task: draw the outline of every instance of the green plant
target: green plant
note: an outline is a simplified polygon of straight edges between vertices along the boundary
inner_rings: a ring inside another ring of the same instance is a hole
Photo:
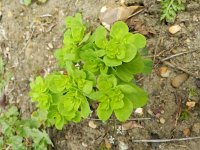
[[[86,33],[86,28],[82,20],[81,14],[77,13],[74,18],[70,16],[66,18],[66,23],[67,29],[64,34],[63,47],[55,51],[55,57],[57,58],[59,66],[67,71],[63,73],[57,72],[52,73],[43,78],[39,76],[32,82],[30,84],[31,89],[30,94],[32,101],[37,102],[37,106],[39,110],[43,110],[47,112],[47,118],[46,123],[50,125],[55,125],[57,129],[62,129],[63,125],[70,121],[75,122],[80,122],[82,118],[87,118],[91,112],[89,103],[98,102],[97,115],[101,120],[106,121],[114,113],[119,121],[124,121],[128,119],[134,109],[145,105],[147,101],[148,97],[146,92],[137,86],[134,82],[134,75],[142,73],[146,74],[151,71],[151,60],[145,59],[141,55],[146,44],[146,40],[144,36],[140,34],[133,34],[129,32],[126,24],[121,21],[114,23],[108,37],[106,29],[102,26],[98,27],[92,35],[90,32]]]
[[[176,17],[177,12],[178,12],[185,9],[185,6],[183,0],[161,0],[161,16],[160,20],[166,20],[168,22],[174,22],[174,21]]]
[[[32,0],[22,0],[22,4],[26,5],[27,6],[31,4],[32,2]],[[48,0],[36,0],[41,3],[44,3]]]
[[[0,149],[3,150],[11,149],[14,150],[24,150],[28,149],[39,150],[43,150],[47,149],[47,144],[52,144],[51,140],[49,139],[48,134],[44,131],[38,129],[40,126],[39,122],[34,119],[29,119],[23,120],[19,119],[19,114],[17,108],[13,106],[6,110],[0,110],[0,124],[1,128],[0,133]]]

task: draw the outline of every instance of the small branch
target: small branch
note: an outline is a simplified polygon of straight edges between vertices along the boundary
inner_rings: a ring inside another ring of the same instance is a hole
[[[200,49],[196,50],[195,50],[183,52],[172,55],[165,58],[161,59],[161,61],[165,61],[178,56],[185,54],[191,53],[199,50]]]
[[[167,139],[159,139],[145,140],[133,140],[133,142],[139,142],[137,143],[141,142],[154,143],[172,142],[177,141],[182,141],[191,140],[200,139],[200,136],[196,136],[198,137],[193,137],[181,138]]]
[[[158,47],[161,41],[161,36],[162,32],[163,22],[160,29],[160,31],[156,44],[154,51],[154,52],[153,56],[154,55],[153,59],[153,63],[154,63],[156,58]]]
[[[147,120],[151,120],[153,118],[132,118],[134,119],[129,119],[126,121],[140,121]],[[87,118],[88,120],[101,121],[102,121],[102,120],[94,118]],[[108,119],[111,120],[116,120],[114,119]]]
[[[197,75],[181,67],[177,66],[176,65],[166,61],[162,61],[160,62],[164,62],[162,63],[170,67],[175,68],[184,72],[192,76],[197,79],[200,79],[200,76]],[[161,60],[160,57],[159,59]]]

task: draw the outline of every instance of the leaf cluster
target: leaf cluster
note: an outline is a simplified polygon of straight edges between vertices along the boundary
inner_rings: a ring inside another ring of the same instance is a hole
[[[176,17],[177,12],[181,11],[185,9],[185,6],[183,0],[161,0],[161,16],[160,20],[166,20],[168,22],[174,22],[174,21]]]
[[[81,14],[77,13],[74,17],[70,16],[66,18],[66,25],[67,29],[64,34],[63,45],[60,49],[56,50],[54,54],[60,67],[64,69],[68,73],[63,73],[55,72],[50,74],[45,77],[37,77],[30,85],[31,89],[30,94],[32,101],[36,102],[39,109],[47,112],[47,121],[50,125],[54,124],[57,129],[62,129],[63,125],[69,122],[80,122],[82,118],[87,118],[91,112],[89,103],[98,102],[98,107],[96,111],[98,117],[104,121],[108,120],[111,116],[113,112],[119,121],[126,121],[130,116],[134,109],[145,105],[148,97],[146,92],[134,83],[134,75],[142,73],[146,74],[150,72],[152,64],[150,60],[143,58],[141,55],[146,45],[146,40],[144,36],[138,33],[134,34],[130,33],[127,25],[121,21],[114,23],[109,34],[103,26],[99,26],[93,33],[87,32],[86,27],[83,22]]]
[[[52,143],[48,136],[48,135],[45,131],[39,130],[40,124],[34,119],[30,119],[22,120],[19,118],[19,114],[17,109],[14,105],[7,110],[1,110],[0,113],[0,124],[1,128],[0,133],[0,149],[2,150],[6,149],[19,150],[33,149],[34,150],[47,150],[47,145]]]

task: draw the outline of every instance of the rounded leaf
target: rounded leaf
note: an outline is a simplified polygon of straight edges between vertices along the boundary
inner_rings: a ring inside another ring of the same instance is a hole
[[[98,108],[97,109],[97,115],[99,118],[100,119],[103,121],[105,121],[109,119],[112,114],[112,110],[110,109],[103,109],[104,107],[102,103],[100,103]]]
[[[112,59],[106,56],[104,56],[103,60],[107,67],[108,66],[118,66],[122,64],[122,61],[116,59]]]
[[[118,120],[123,122],[127,120],[130,116],[132,113],[133,109],[133,105],[131,101],[125,98],[124,99],[124,107],[123,108],[114,110],[114,112]]]
[[[123,62],[129,62],[135,58],[137,53],[138,52],[136,47],[135,46],[130,44],[126,44],[125,47],[126,47],[125,52],[125,59],[124,57]]]
[[[83,99],[81,103],[81,117],[86,118],[88,117],[91,111],[90,108],[89,104],[87,100],[88,99]]]
[[[134,34],[130,34],[132,33],[128,34],[125,38],[125,42],[128,44],[132,44],[136,47],[140,49],[145,47],[146,45],[146,39],[144,35],[143,37],[143,35],[138,33]]]
[[[67,83],[68,80],[66,75],[54,74],[52,75],[47,76],[47,81],[49,89],[54,93],[59,93],[63,91],[66,87]]]
[[[97,47],[101,48],[105,48],[107,43],[107,37],[106,39],[107,33],[106,29],[102,26],[99,26],[95,31],[94,33],[95,37],[94,35],[95,41],[95,43]]]
[[[122,21],[117,21],[119,22],[115,22],[112,26],[110,32],[110,36],[115,39],[118,40],[119,40],[123,39],[126,34],[128,34],[129,30],[128,26]]]

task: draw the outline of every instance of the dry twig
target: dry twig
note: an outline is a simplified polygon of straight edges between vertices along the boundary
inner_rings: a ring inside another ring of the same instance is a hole
[[[162,60],[163,59],[159,58],[161,62],[164,62],[162,63],[170,67],[177,69],[186,73],[190,75],[191,76],[192,76],[197,79],[200,79],[200,76],[197,75],[181,67],[177,66],[176,65],[166,61],[162,61]]]
[[[200,139],[200,136],[196,136],[198,137],[193,137],[181,138],[167,139],[155,139],[145,140],[147,139],[143,140],[133,140],[133,142],[139,142],[154,143],[158,143],[169,142],[180,141],[184,141],[191,140]]]
[[[129,119],[126,121],[140,121],[147,120],[151,120],[153,118],[132,118],[134,119]],[[102,121],[102,120],[94,118],[88,118],[88,120],[101,121]],[[116,120],[114,119],[108,119],[111,120]]]
[[[165,58],[161,59],[162,62],[170,59],[181,55],[190,53],[200,50],[198,49],[199,50],[195,50],[183,52],[178,53]]]

